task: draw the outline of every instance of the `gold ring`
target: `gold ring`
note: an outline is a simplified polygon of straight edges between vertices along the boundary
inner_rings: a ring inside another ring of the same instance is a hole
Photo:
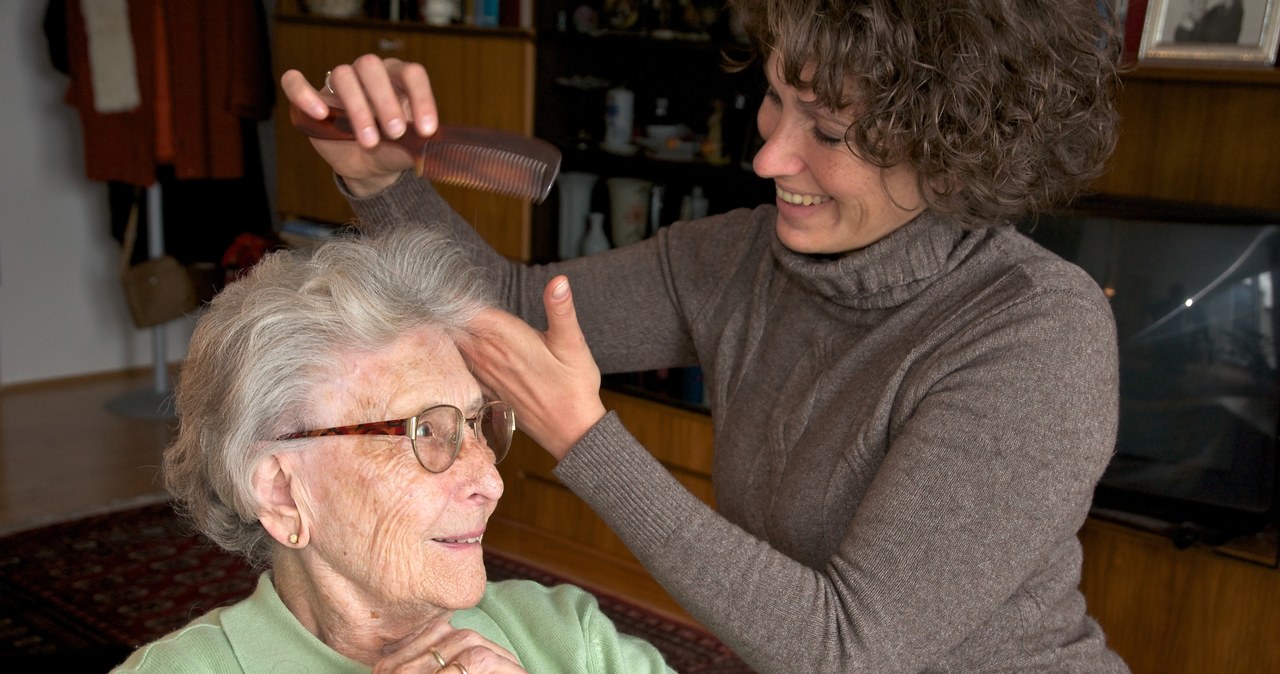
[[[323,90],[328,93],[332,94],[336,93],[332,87],[331,82],[331,71],[327,71],[324,80],[324,85]]]
[[[450,666],[456,667],[460,670],[461,674],[469,674],[468,670],[458,661],[454,661],[450,663]]]
[[[429,648],[429,653],[432,655],[439,665],[441,669],[445,668],[447,664],[445,660],[439,650],[434,647]]]

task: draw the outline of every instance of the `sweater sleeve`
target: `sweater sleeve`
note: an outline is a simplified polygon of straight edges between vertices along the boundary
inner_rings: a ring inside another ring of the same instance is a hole
[[[1099,634],[1078,603],[1078,571],[1062,569],[1078,563],[1077,531],[1087,513],[1092,490],[1109,457],[1115,430],[1117,384],[1113,327],[1106,309],[1082,298],[1041,295],[979,320],[921,366],[933,374],[903,388],[898,397],[911,401],[881,465],[833,557],[821,569],[804,566],[719,515],[686,490],[609,414],[555,468],[556,476],[595,508],[660,582],[688,610],[759,671],[915,672],[946,661],[946,668],[977,669],[1003,658],[1018,672],[1044,667],[1062,671],[1125,671],[1122,663],[1104,652]],[[1060,624],[1056,629],[1059,647],[1019,642],[1023,620]],[[952,649],[975,635],[1001,646],[1001,653],[983,653],[972,662],[957,661]],[[1039,586],[1029,577],[1048,566],[1051,580]]]

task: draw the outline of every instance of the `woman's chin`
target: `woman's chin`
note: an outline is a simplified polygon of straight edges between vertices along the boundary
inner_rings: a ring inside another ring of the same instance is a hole
[[[810,228],[795,227],[780,213],[776,222],[775,231],[781,243],[788,249],[799,254],[812,255],[828,254],[838,252],[832,242],[827,237],[815,236]]]
[[[454,608],[463,609],[472,607],[479,603],[485,593],[487,586],[487,572],[482,563],[475,569],[469,569],[456,578],[454,602]]]
[[[464,610],[472,608],[480,603],[486,591],[486,585],[483,580],[478,586],[465,588],[458,588],[457,594],[453,599],[449,608],[453,610]]]

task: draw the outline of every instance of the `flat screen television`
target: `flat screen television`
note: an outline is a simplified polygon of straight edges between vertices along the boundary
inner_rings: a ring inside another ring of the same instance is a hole
[[[1188,544],[1198,542],[1213,544],[1256,531],[1277,520],[1277,430],[1280,425],[1277,360],[1280,343],[1276,297],[1280,276],[1280,214],[1161,201],[1091,196],[1064,210],[1039,215],[1021,224],[1020,229],[1051,250],[1085,269],[1107,294],[1116,320],[1120,357],[1120,420],[1115,454],[1095,494],[1094,510],[1151,524]]]

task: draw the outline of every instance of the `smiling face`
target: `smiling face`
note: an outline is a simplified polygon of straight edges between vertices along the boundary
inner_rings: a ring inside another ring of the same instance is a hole
[[[418,463],[407,437],[363,435],[322,438],[305,451],[294,453],[303,497],[298,499],[311,536],[305,551],[313,574],[340,588],[332,593],[386,612],[398,608],[421,617],[430,608],[453,610],[474,606],[484,593],[486,579],[480,538],[504,488],[491,452],[479,442],[469,426],[463,426],[464,444],[454,463],[442,473],[431,474]],[[383,350],[339,356],[332,372],[316,393],[316,421],[323,427],[410,417],[435,404],[453,404],[471,418],[484,401],[479,385],[467,369],[453,341],[438,329],[424,328],[399,339]]]
[[[923,210],[923,199],[918,189],[916,172],[904,166],[882,169],[857,157],[844,140],[845,131],[854,119],[848,111],[834,112],[815,106],[813,94],[785,83],[776,54],[764,64],[770,87],[757,115],[758,127],[765,143],[752,162],[755,172],[762,177],[774,180],[777,191],[777,235],[789,249],[805,254],[826,254],[841,253],[865,247],[907,223]]]

